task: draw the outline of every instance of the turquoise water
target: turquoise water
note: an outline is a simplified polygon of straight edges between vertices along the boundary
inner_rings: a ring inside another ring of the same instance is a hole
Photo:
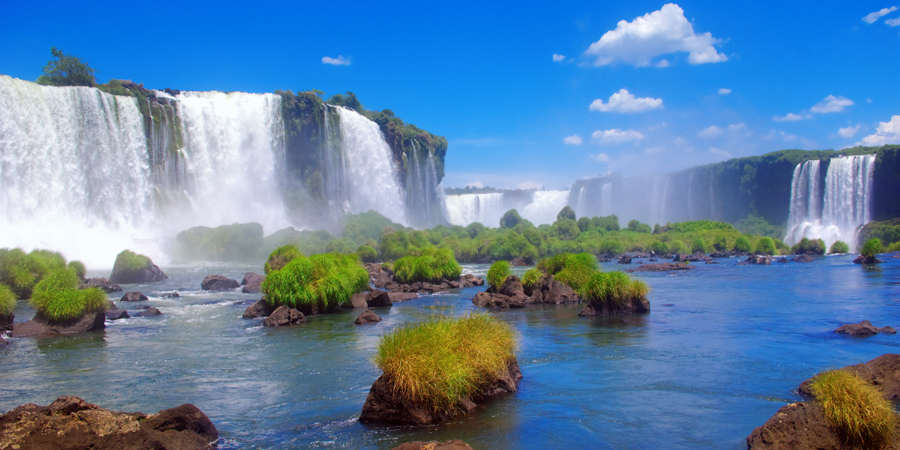
[[[262,328],[259,320],[242,320],[241,313],[259,295],[200,292],[200,281],[208,274],[221,274],[240,280],[246,270],[261,272],[261,264],[163,268],[171,279],[150,285],[126,285],[124,289],[143,291],[164,316],[112,322],[103,332],[45,339],[9,339],[10,345],[0,351],[0,412],[24,403],[47,404],[60,395],[77,395],[112,410],[151,412],[193,402],[209,416],[220,432],[220,449],[276,449],[315,448],[386,449],[407,441],[461,438],[477,449],[562,448],[660,449],[745,448],[744,438],[786,403],[801,400],[795,391],[801,381],[824,370],[866,361],[882,354],[900,352],[900,335],[853,338],[832,333],[839,325],[868,319],[878,326],[900,326],[900,260],[885,254],[886,263],[872,269],[853,264],[850,256],[826,257],[809,264],[790,263],[767,266],[736,266],[737,258],[675,274],[637,274],[651,286],[651,314],[608,318],[579,318],[580,305],[547,305],[490,313],[512,324],[518,333],[518,357],[524,377],[518,393],[496,399],[465,416],[437,426],[416,429],[362,425],[357,420],[370,386],[381,373],[371,362],[379,336],[394,327],[437,315],[459,315],[474,310],[470,300],[480,288],[465,289],[374,309],[385,320],[375,325],[357,326],[352,323],[358,311],[311,317],[308,324],[286,328]],[[16,321],[27,321],[34,313],[21,301]],[[463,271],[484,275],[487,265],[468,265]],[[160,298],[175,289],[181,298]],[[605,270],[617,270],[618,264],[603,264]]]

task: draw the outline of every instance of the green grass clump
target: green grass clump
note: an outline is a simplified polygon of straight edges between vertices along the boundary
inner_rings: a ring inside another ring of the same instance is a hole
[[[15,308],[17,305],[17,299],[15,293],[7,286],[3,284],[0,284],[0,315],[8,315],[14,312]]]
[[[583,299],[594,303],[616,305],[620,306],[645,297],[649,292],[649,288],[643,281],[632,279],[628,274],[618,271],[612,272],[595,272],[578,290],[578,295]]]
[[[84,279],[86,274],[86,267],[81,261],[73,260],[68,263],[67,267],[75,272],[76,276],[81,279]]]
[[[54,322],[61,322],[80,318],[85,314],[105,311],[108,307],[107,296],[104,292],[97,288],[93,288],[81,290],[77,289],[79,283],[79,279],[74,270],[63,268],[49,274],[35,286],[30,300],[32,305],[36,309],[38,314]]]
[[[743,236],[739,236],[735,241],[733,249],[735,251],[743,253],[749,253],[751,250],[751,245],[748,239]]]
[[[278,270],[286,266],[290,262],[296,258],[302,256],[302,254],[294,244],[288,244],[277,248],[270,254],[267,261],[264,266],[264,271],[267,276],[272,271]]]
[[[575,290],[579,289],[592,275],[598,271],[598,264],[596,258],[592,255],[588,253],[577,253],[569,256],[566,260],[563,268],[555,273],[552,274],[556,280],[568,285]]]
[[[833,243],[829,251],[829,253],[833,254],[838,253],[849,253],[849,245],[842,241],[837,241]]]
[[[827,421],[849,445],[865,448],[883,448],[889,443],[897,420],[892,405],[872,386],[850,372],[840,370],[822,373],[813,380],[811,387],[817,401],[822,405]]]
[[[53,271],[65,268],[66,264],[65,258],[60,253],[47,250],[36,249],[27,254],[20,248],[2,248],[0,252],[0,283],[6,284],[15,294],[17,298],[24,299],[30,298],[34,286],[46,276]]]
[[[472,314],[458,318],[440,318],[413,325],[402,326],[384,335],[378,345],[375,363],[392,383],[399,394],[410,401],[440,411],[449,411],[463,398],[471,396],[506,372],[510,361],[514,357],[515,337],[512,328],[507,324],[485,314]]]
[[[509,262],[504,260],[493,262],[487,273],[487,280],[489,285],[495,289],[495,291],[500,289],[506,279],[512,274],[510,268],[511,267]]]
[[[425,247],[419,256],[406,256],[395,261],[393,268],[396,280],[401,283],[428,282],[438,282],[443,279],[454,280],[459,278],[462,270],[461,266],[457,263],[452,250],[445,248]]]
[[[367,245],[362,245],[357,248],[356,252],[361,261],[366,262],[375,262],[378,257],[376,250],[372,247]]]
[[[763,237],[757,242],[756,251],[757,253],[761,253],[769,255],[774,255],[776,251],[776,247],[774,242],[771,238],[767,237]]]
[[[150,263],[150,258],[146,256],[134,253],[133,251],[126,249],[119,253],[116,258],[114,265],[113,272],[123,273],[127,273],[139,271],[147,267]]]
[[[817,239],[811,240],[805,237],[791,248],[791,254],[805,254],[824,255],[826,248],[825,242],[821,239]]]
[[[536,267],[525,272],[522,277],[522,283],[525,288],[530,290],[537,286],[537,285],[543,277],[545,275]]]
[[[860,254],[865,257],[874,257],[883,251],[883,247],[880,239],[876,238],[872,238],[867,241],[861,249]]]
[[[368,273],[360,263],[356,254],[346,255],[327,253],[308,257],[299,255],[282,268],[269,272],[260,287],[268,303],[274,307],[285,305],[311,315],[313,309],[321,313],[333,311],[349,300],[352,295],[365,289],[369,283]]]

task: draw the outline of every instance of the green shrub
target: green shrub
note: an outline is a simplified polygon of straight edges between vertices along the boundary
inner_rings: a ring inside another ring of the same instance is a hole
[[[0,284],[0,315],[8,315],[13,313],[17,305],[17,299],[15,293],[7,286],[3,284]]]
[[[706,242],[701,238],[695,238],[692,243],[691,252],[694,253],[700,252],[701,253],[706,253],[707,247]]]
[[[511,209],[502,216],[500,220],[500,228],[507,229],[512,229],[517,225],[524,220],[519,214],[516,209]]]
[[[330,312],[338,308],[349,299],[352,294],[364,290],[369,284],[368,272],[361,265],[355,254],[344,255],[327,253],[314,255],[310,257],[299,255],[282,268],[269,272],[260,287],[268,303],[274,307],[285,305],[300,310],[306,314]]]
[[[625,252],[624,244],[617,240],[607,239],[601,242],[599,250],[600,254],[608,256],[614,256]]]
[[[887,251],[888,252],[896,252],[900,251],[900,241],[898,241],[893,243],[888,246]]]
[[[509,325],[485,314],[473,314],[459,318],[440,318],[413,325],[402,326],[384,334],[378,345],[375,363],[404,399],[433,410],[450,411],[464,398],[468,398],[507,372],[510,360],[514,357],[515,334]]]
[[[277,248],[270,254],[264,267],[264,271],[266,275],[273,271],[279,270],[284,267],[293,260],[298,257],[303,256],[295,244],[288,244]]]
[[[691,233],[707,231],[717,231],[721,230],[726,231],[736,231],[735,227],[728,223],[706,220],[701,220],[697,221],[689,221],[670,224],[666,224],[666,230],[670,232],[681,233]]]
[[[562,269],[552,274],[556,280],[569,286],[575,290],[579,289],[598,269],[598,264],[596,258],[592,255],[588,253],[571,254],[565,261]]]
[[[81,261],[73,260],[68,263],[68,268],[75,272],[76,276],[81,279],[84,279],[86,275],[86,267]]]
[[[821,404],[826,418],[830,426],[834,428],[844,441],[854,447],[878,449],[883,448],[890,443],[897,419],[892,405],[874,387],[850,372],[839,370],[823,373],[814,378],[811,388],[817,402]]]
[[[459,278],[462,270],[450,249],[429,247],[422,250],[420,256],[406,256],[397,260],[394,264],[395,279],[400,283],[429,282],[438,282],[443,279],[454,280]]]
[[[748,239],[743,236],[739,236],[735,241],[733,249],[735,251],[743,253],[749,253],[751,250],[751,245]]]
[[[79,283],[79,279],[73,270],[63,268],[56,270],[48,275],[35,286],[31,298],[31,304],[36,309],[38,314],[52,321],[59,322],[77,319],[85,314],[104,311],[108,308],[107,295],[99,289],[93,288],[81,290],[77,289]]]
[[[650,247],[650,251],[651,251],[657,255],[665,255],[669,254],[669,248],[667,244],[663,242],[658,241],[653,243],[652,243]]]
[[[0,283],[6,284],[20,299],[26,299],[30,297],[34,286],[51,272],[66,268],[66,262],[63,256],[57,252],[38,249],[27,254],[19,248],[2,248],[0,252]]]
[[[596,272],[577,290],[578,294],[582,299],[595,303],[620,306],[632,301],[644,298],[649,292],[649,288],[643,281],[632,279],[628,274],[618,271],[611,272]]]
[[[810,240],[810,239],[803,237],[801,241],[793,246],[790,250],[792,254],[806,254],[823,255],[825,254],[826,246],[823,240],[819,239]]]
[[[532,289],[537,286],[537,285],[543,277],[544,273],[536,267],[531,269],[530,269],[524,273],[521,280],[523,285],[526,289]]]
[[[687,247],[682,241],[678,240],[672,240],[669,244],[669,248],[672,254],[683,254],[687,252]]]
[[[576,214],[571,207],[567,205],[563,208],[560,211],[557,215],[557,221],[563,218],[566,218],[575,221],[576,219]]]
[[[509,262],[504,260],[493,262],[487,273],[487,278],[488,284],[496,290],[499,290],[507,278],[512,274],[510,268],[511,267]]]
[[[757,242],[756,249],[756,253],[762,253],[770,255],[775,255],[776,247],[774,242],[771,238],[767,237],[763,237]]]
[[[716,251],[723,252],[727,250],[728,248],[727,242],[728,242],[726,237],[724,236],[717,236],[714,241],[713,246],[714,247]]]
[[[364,262],[373,262],[377,261],[378,257],[377,253],[373,247],[366,245],[361,245],[356,251],[357,254],[360,260]]]
[[[864,245],[860,252],[861,255],[865,257],[873,257],[883,251],[883,247],[880,239],[876,238],[872,238],[867,241]]]
[[[849,245],[842,241],[836,241],[831,247],[829,253],[834,254],[841,253],[839,254],[849,253]]]
[[[630,220],[627,226],[628,230],[640,233],[646,233],[651,234],[652,230],[650,226],[642,223],[637,220]]]

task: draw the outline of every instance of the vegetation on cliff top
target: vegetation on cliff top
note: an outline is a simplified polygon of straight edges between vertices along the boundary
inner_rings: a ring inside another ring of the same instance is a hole
[[[385,334],[379,342],[375,362],[403,398],[433,410],[446,411],[451,410],[464,398],[468,398],[507,372],[510,361],[514,358],[515,334],[509,325],[486,314],[472,314],[464,317],[432,319],[418,324],[401,326]]]

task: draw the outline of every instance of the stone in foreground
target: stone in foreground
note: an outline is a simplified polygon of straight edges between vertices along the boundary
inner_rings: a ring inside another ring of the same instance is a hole
[[[355,319],[354,323],[358,325],[368,324],[375,323],[382,321],[382,318],[369,310],[365,310]]]

